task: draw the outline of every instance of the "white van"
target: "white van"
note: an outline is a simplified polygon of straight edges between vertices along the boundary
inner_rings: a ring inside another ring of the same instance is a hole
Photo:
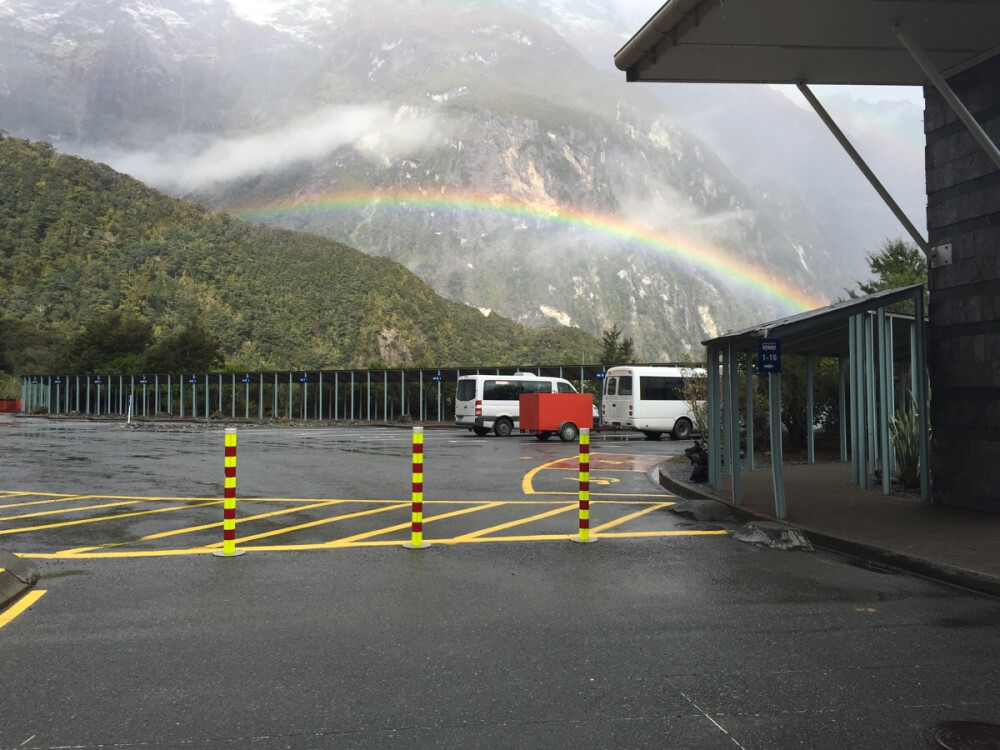
[[[683,393],[685,379],[693,377],[706,377],[705,369],[658,366],[620,366],[610,368],[606,371],[602,401],[602,424],[616,428],[641,431],[650,439],[657,440],[665,433],[670,433],[674,439],[683,440],[689,439],[697,426],[695,417]]]
[[[569,381],[562,378],[540,376],[525,372],[517,372],[512,375],[477,375],[461,376],[457,383],[455,416],[456,426],[468,428],[481,437],[492,430],[497,436],[508,437],[514,429],[519,429],[519,395],[531,393],[577,393],[576,389]]]

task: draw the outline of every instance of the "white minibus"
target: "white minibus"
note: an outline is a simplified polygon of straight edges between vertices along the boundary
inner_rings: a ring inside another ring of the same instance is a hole
[[[648,439],[657,440],[665,433],[670,433],[674,439],[683,440],[689,439],[697,427],[695,416],[683,392],[686,378],[707,376],[705,369],[662,366],[617,366],[608,369],[605,374],[602,401],[602,424],[615,428],[642,431]]]
[[[458,377],[455,416],[456,425],[473,431],[476,435],[484,436],[492,430],[497,436],[508,437],[514,429],[519,429],[519,395],[533,393],[577,393],[577,389],[567,380],[562,378],[540,376],[525,372],[517,372],[512,375],[471,375]]]

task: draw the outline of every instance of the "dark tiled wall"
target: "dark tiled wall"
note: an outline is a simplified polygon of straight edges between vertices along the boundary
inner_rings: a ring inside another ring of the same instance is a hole
[[[930,269],[931,300],[928,351],[931,387],[932,460],[931,464],[934,501],[1000,512],[1000,171],[935,88],[927,87],[925,115],[929,245],[952,244],[952,264]],[[994,142],[1000,145],[1000,55],[948,81]]]

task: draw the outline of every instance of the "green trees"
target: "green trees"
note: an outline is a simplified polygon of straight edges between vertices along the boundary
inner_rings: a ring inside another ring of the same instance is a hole
[[[630,364],[634,362],[635,355],[632,337],[624,337],[616,322],[611,329],[605,331],[602,337],[602,346],[599,360],[601,364],[608,365]]]
[[[0,369],[19,374],[77,371],[139,373],[216,369],[313,369],[359,366],[378,361],[395,365],[477,366],[591,362],[600,345],[594,336],[573,328],[528,329],[518,323],[443,299],[399,263],[366,255],[336,242],[302,233],[257,226],[164,196],[105,166],[57,153],[51,146],[0,136]],[[631,339],[617,343],[631,359]]]

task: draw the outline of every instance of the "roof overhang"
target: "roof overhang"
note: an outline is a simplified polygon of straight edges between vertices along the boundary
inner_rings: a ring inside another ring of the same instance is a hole
[[[773,338],[782,340],[782,354],[838,357],[849,355],[848,321],[852,316],[876,313],[881,308],[887,308],[896,303],[911,300],[923,294],[923,284],[882,291],[865,296],[841,301],[820,309],[730,332],[701,343],[707,346],[730,346],[737,351],[756,351],[758,342],[761,338]],[[895,358],[900,359],[909,357],[909,337],[901,337],[896,343]],[[913,315],[890,314],[895,318],[907,323],[913,320]]]
[[[995,0],[668,0],[615,56],[615,65],[627,73],[628,81],[766,83],[926,85],[926,76],[897,38],[895,24],[924,52],[945,79],[1000,52],[1000,3]]]

